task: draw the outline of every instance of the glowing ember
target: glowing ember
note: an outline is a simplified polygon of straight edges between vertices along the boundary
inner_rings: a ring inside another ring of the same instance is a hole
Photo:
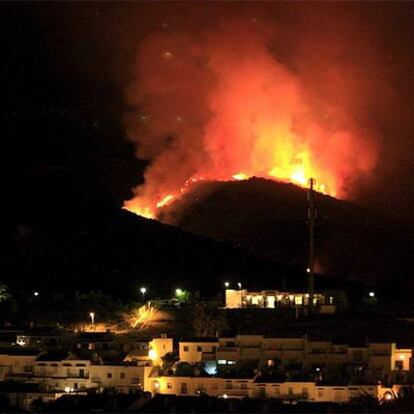
[[[166,196],[161,200],[156,205],[157,208],[161,208],[167,205],[172,202],[175,198],[175,196],[170,194]]]
[[[239,173],[235,174],[231,177],[235,180],[245,180],[249,177],[246,174],[242,173]]]

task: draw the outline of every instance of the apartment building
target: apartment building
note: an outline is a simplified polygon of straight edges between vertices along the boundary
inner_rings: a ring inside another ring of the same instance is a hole
[[[272,398],[288,401],[326,402],[347,403],[357,398],[368,395],[379,400],[393,398],[398,394],[399,386],[385,387],[378,385],[344,385],[337,384],[323,385],[308,381],[287,381],[283,382],[267,381],[262,378],[236,378],[202,377],[158,376],[153,376],[147,381],[145,390],[153,395],[160,394],[168,394],[180,396],[196,396],[202,394],[223,398],[242,398],[246,397],[260,399],[268,399]]]
[[[41,354],[37,357],[33,372],[33,376],[30,381],[40,385],[47,390],[59,390],[67,392],[74,392],[84,390],[91,387],[90,378],[90,370],[91,362],[80,358],[72,353],[58,351]]]
[[[183,340],[179,342],[179,359],[181,362],[196,363],[203,361],[212,360],[216,360],[216,352],[219,345],[219,341],[218,338],[209,338],[195,338]]]
[[[252,387],[254,378],[231,378],[209,377],[191,377],[169,376],[153,376],[147,380],[145,391],[155,394],[171,394],[185,396],[205,394],[212,396],[221,396],[225,395],[230,396],[246,397],[249,396],[249,391]]]
[[[25,380],[33,376],[34,367],[36,364],[36,360],[40,352],[36,350],[17,348],[16,347],[0,351],[0,381],[9,381],[7,380],[21,381]]]
[[[145,378],[148,378],[153,368],[152,366],[143,366],[123,364],[121,365],[90,365],[90,387],[93,388],[104,389],[111,388],[123,393],[133,393],[143,389],[144,388]]]
[[[397,378],[402,382],[409,374],[411,369],[412,349],[398,349],[395,343],[373,343],[357,346],[350,346],[346,344],[337,344],[330,341],[314,341],[303,338],[269,338],[259,335],[240,335],[233,337],[209,338],[209,341],[201,339],[180,341],[179,346],[179,361],[193,364],[201,362],[209,366],[209,372],[215,372],[211,368],[211,364],[215,363],[216,367],[234,365],[240,362],[257,361],[257,366],[278,367],[287,370],[294,368],[308,375],[316,375],[321,378],[336,378],[340,376],[344,378],[358,378],[369,381],[395,382]]]
[[[148,352],[149,358],[152,362],[153,365],[158,366],[162,366],[162,359],[165,355],[174,351],[173,344],[173,339],[165,336],[161,336],[160,338],[155,338],[150,341],[149,346],[149,350]]]
[[[309,294],[305,292],[283,292],[275,290],[251,291],[244,289],[235,290],[233,289],[225,289],[225,309],[246,308],[263,308],[267,309],[288,308],[301,308],[309,305]],[[319,313],[326,314],[334,314],[336,311],[335,299],[333,295],[318,293],[314,293],[313,302],[314,307]]]
[[[145,378],[148,377],[153,367],[149,365],[142,366],[125,363],[116,364],[105,364],[97,365],[93,364],[88,360],[83,360],[72,354],[61,356],[53,353],[39,356],[36,361],[34,367],[31,377],[26,382],[37,384],[44,390],[49,391],[64,392],[68,393],[85,391],[92,388],[103,390],[101,389],[111,388],[123,393],[132,393],[137,391],[143,389]]]

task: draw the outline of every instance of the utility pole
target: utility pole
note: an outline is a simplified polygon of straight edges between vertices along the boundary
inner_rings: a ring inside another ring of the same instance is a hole
[[[309,308],[309,314],[312,313],[313,308],[314,292],[314,231],[316,214],[315,203],[315,195],[314,188],[315,180],[311,177],[309,181],[308,204],[308,209],[309,231],[309,259],[308,278]]]

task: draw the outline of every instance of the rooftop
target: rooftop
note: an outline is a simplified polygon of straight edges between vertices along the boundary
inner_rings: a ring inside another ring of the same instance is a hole
[[[191,338],[184,338],[178,341],[181,343],[193,342],[198,343],[214,343],[219,342],[219,338],[217,337],[195,337]]]
[[[65,351],[57,350],[58,351],[54,351],[46,352],[41,354],[37,357],[36,361],[52,361],[73,360],[79,360],[79,357],[69,352]]]
[[[0,355],[21,356],[35,356],[39,355],[39,351],[35,349],[25,348],[18,346],[16,346],[12,348],[6,348],[0,349]]]

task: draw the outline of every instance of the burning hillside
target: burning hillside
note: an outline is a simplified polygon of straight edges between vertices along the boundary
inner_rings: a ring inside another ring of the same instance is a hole
[[[378,151],[371,132],[355,109],[358,90],[365,80],[351,78],[348,73],[334,65],[320,65],[326,76],[326,88],[332,92],[330,96],[324,95],[316,81],[310,84],[308,75],[294,67],[294,62],[287,62],[280,46],[280,29],[265,18],[233,14],[217,17],[210,23],[193,13],[174,16],[172,23],[164,23],[150,32],[140,44],[134,68],[135,82],[128,88],[128,99],[131,109],[126,120],[128,138],[136,144],[138,157],[151,161],[144,175],[145,183],[134,190],[135,196],[124,204],[126,209],[147,217],[157,217],[159,209],[169,204],[187,192],[195,181],[212,181],[243,180],[255,176],[307,186],[309,178],[316,178],[316,188],[319,192],[345,199],[351,192],[356,181],[369,175],[376,165]]]
[[[161,209],[158,215],[162,221],[198,235],[229,242],[260,258],[275,261],[289,268],[304,269],[308,266],[308,258],[307,191],[291,184],[278,183],[264,179],[254,178],[245,181],[221,182],[208,182],[200,184],[180,199]],[[351,203],[320,194],[316,194],[316,202],[318,213],[315,230],[316,272],[344,280],[348,278],[379,283],[392,282],[392,289],[397,289],[400,285],[414,290],[414,285],[410,280],[413,270],[413,249],[409,242],[412,232],[412,227],[384,213],[359,207]]]

